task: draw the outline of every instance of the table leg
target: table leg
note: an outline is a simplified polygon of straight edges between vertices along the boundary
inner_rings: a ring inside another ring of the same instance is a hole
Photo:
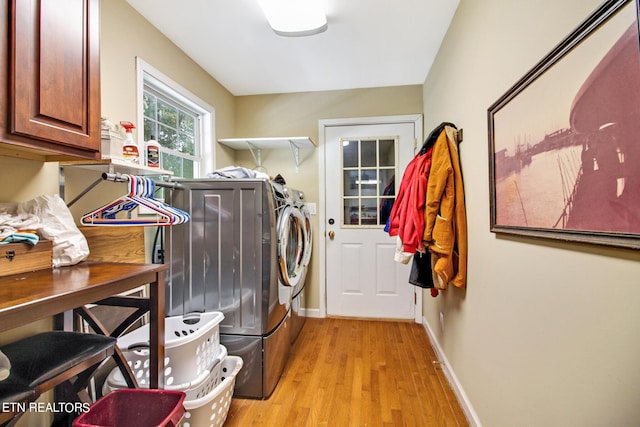
[[[164,389],[164,361],[165,355],[164,351],[165,331],[165,279],[164,272],[160,272],[156,274],[156,282],[149,285],[150,291],[150,384],[150,388]]]

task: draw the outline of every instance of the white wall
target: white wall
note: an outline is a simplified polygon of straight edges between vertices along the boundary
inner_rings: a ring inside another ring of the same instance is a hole
[[[435,299],[425,294],[425,316],[482,425],[492,427],[517,426],[640,426],[640,253],[632,251],[540,240],[500,237],[489,231],[488,148],[487,108],[495,101],[600,4],[600,0],[543,0],[532,2],[505,0],[462,0],[438,57],[424,84],[425,135],[442,121],[452,121],[464,130],[464,141],[461,145],[461,160],[465,184],[469,231],[468,290],[451,289]],[[444,329],[440,326],[439,312],[444,315]]]

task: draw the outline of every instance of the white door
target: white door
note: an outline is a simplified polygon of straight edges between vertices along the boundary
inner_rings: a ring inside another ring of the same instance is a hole
[[[415,122],[399,123],[326,126],[324,134],[326,207],[325,216],[326,284],[327,314],[338,316],[392,319],[411,319],[415,318],[416,288],[408,282],[410,267],[394,261],[395,240],[384,231],[386,219],[384,205],[392,200],[399,187],[404,169],[413,157],[417,138]]]

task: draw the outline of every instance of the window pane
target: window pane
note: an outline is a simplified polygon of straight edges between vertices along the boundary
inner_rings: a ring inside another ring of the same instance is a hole
[[[358,196],[358,185],[357,183],[358,171],[349,170],[351,171],[343,171],[344,186],[343,195],[346,196]]]
[[[385,224],[391,210],[395,197],[396,152],[397,140],[389,137],[381,139],[349,140],[342,142],[342,169],[343,185],[342,192],[344,225],[368,227],[378,227]]]
[[[194,117],[183,112],[179,112],[179,123],[178,127],[179,131],[191,135],[195,135],[195,117]]]
[[[183,159],[183,166],[182,177],[187,178],[194,178],[194,163],[192,160],[188,159]]]
[[[360,214],[359,209],[359,203],[358,199],[345,199],[344,202],[344,225],[359,225],[359,218]]]
[[[380,191],[379,195],[391,195],[395,194],[395,174],[393,169],[383,169],[379,171],[380,175],[380,182],[379,191]]]
[[[358,141],[343,141],[343,168],[355,167],[359,166],[358,165]]]
[[[361,167],[375,167],[377,164],[377,155],[376,146],[377,140],[362,140],[361,143],[361,151],[362,149],[361,158]]]
[[[177,119],[178,113],[177,109],[170,105],[158,99],[158,110],[157,108],[158,120],[159,122],[173,128],[177,128]]]
[[[208,130],[207,122],[199,119],[209,117],[210,106],[201,105],[200,100],[193,99],[188,95],[181,94],[182,88],[173,82],[166,82],[150,73],[144,70],[143,81],[143,95],[141,105],[144,123],[139,127],[144,128],[144,140],[147,141],[153,137],[161,146],[161,168],[172,171],[176,177],[195,177],[199,175],[200,171],[203,131]]]
[[[179,151],[183,152],[188,154],[195,155],[195,136],[181,133],[177,135]]]
[[[144,116],[149,118],[156,119],[156,97],[144,91],[143,98],[143,102]]]
[[[163,125],[159,125],[159,133],[158,142],[163,146],[180,152],[180,148],[177,142],[177,135],[175,129],[173,129]]]
[[[392,197],[386,198],[386,197],[381,200],[380,207],[380,218],[381,224],[386,224],[391,212],[395,199],[396,198]]]
[[[157,123],[145,117],[144,122],[144,140],[147,141],[151,139],[157,139],[158,132],[157,129]]]
[[[375,225],[379,224],[378,219],[378,208],[377,199],[363,199],[362,202],[361,225]]]
[[[377,171],[373,169],[368,169],[361,172],[359,183],[361,188],[361,196],[377,196],[377,186],[378,182],[377,175]]]
[[[182,176],[182,158],[166,153],[162,153],[161,159],[162,168],[171,171],[177,176]]]
[[[388,166],[392,167],[395,166],[395,140],[380,140],[379,143],[380,147],[379,148],[380,152],[379,157],[380,165],[381,167]]]

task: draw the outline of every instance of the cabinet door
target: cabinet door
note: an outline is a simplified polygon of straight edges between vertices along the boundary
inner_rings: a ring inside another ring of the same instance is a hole
[[[90,151],[94,157],[100,149],[100,91],[99,68],[99,0],[11,0],[10,63],[10,133],[46,141],[45,148],[51,143]],[[37,140],[33,145],[38,146]]]

